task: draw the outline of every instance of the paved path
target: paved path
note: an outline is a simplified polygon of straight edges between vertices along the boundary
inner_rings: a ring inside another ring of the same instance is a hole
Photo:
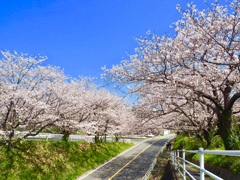
[[[86,175],[84,175],[78,178],[78,180],[136,180],[141,179],[145,175],[153,161],[166,144],[166,142],[173,138],[175,136],[171,135],[173,136],[168,136],[151,138],[136,144],[135,146],[121,154],[107,163],[94,170]]]

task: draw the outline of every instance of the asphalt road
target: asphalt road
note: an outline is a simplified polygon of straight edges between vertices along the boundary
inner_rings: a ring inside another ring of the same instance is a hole
[[[135,146],[124,152],[103,165],[85,175],[81,176],[76,180],[137,180],[142,179],[148,170],[152,163],[154,159],[158,156],[159,152],[163,149],[167,141],[168,141],[174,137],[173,135],[167,135],[169,136],[150,138],[146,140],[137,142]]]

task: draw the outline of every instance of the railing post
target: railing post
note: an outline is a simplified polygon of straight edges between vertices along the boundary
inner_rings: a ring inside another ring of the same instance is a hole
[[[204,174],[204,170],[203,172],[204,168],[204,155],[203,148],[199,148],[200,160],[200,180],[204,180],[205,179]]]
[[[177,150],[177,155],[176,159],[177,165],[177,169],[179,169],[179,150]]]
[[[182,150],[183,166],[183,179],[186,180],[186,173],[185,160],[185,149]]]
[[[175,169],[177,169],[177,165],[176,156],[176,150],[174,150],[174,165]]]
[[[171,159],[173,163],[174,167],[175,165],[175,154],[173,150],[171,153]]]

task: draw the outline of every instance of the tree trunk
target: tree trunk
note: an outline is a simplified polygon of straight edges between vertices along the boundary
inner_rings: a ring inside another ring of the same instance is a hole
[[[230,142],[231,136],[231,132],[232,128],[231,130],[232,118],[232,111],[230,110],[223,110],[222,113],[218,113],[218,122],[217,124],[218,130],[217,134],[219,134],[221,138],[222,139],[226,150],[232,150],[233,148]]]
[[[118,142],[119,142],[119,136],[116,132],[115,137],[115,141]]]
[[[99,133],[96,133],[95,138],[95,143],[99,143],[100,141],[100,137]]]
[[[11,131],[9,134],[9,139],[5,142],[7,142],[7,147],[8,151],[12,149],[14,146],[14,141],[13,143],[14,135],[14,131]]]
[[[104,134],[104,142],[107,142],[107,136],[108,135]]]
[[[68,142],[70,134],[70,132],[68,131],[64,131],[63,134],[62,140],[66,142]]]
[[[203,136],[207,143],[207,146],[210,146],[212,138],[211,133],[207,130],[203,130]]]

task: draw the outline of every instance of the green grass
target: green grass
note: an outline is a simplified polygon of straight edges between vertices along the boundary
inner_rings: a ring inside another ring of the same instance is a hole
[[[178,135],[175,140],[175,141],[173,145],[173,149],[177,150],[178,149],[182,149],[182,145],[184,140],[185,150],[197,150],[201,147],[208,150],[225,150],[224,145],[220,137],[219,136],[215,136],[212,140],[211,145],[207,147],[205,142],[201,141],[200,139],[195,137],[191,137],[191,138],[186,136],[182,137],[182,135]],[[219,155],[205,154],[204,156],[204,160],[206,164],[212,165],[217,167],[224,168],[229,170],[234,174],[238,174],[240,171],[240,157],[226,156]],[[199,154],[190,153],[186,153],[186,156],[196,161],[199,161]]]
[[[108,160],[134,144],[130,143],[104,143],[94,144],[74,142],[50,141],[24,141],[24,142],[10,151],[7,151],[6,147],[0,145],[0,180],[33,180],[31,179],[40,180],[49,180],[53,179],[62,180],[60,179],[67,180],[75,179],[79,176],[85,172],[94,168],[100,164]]]

